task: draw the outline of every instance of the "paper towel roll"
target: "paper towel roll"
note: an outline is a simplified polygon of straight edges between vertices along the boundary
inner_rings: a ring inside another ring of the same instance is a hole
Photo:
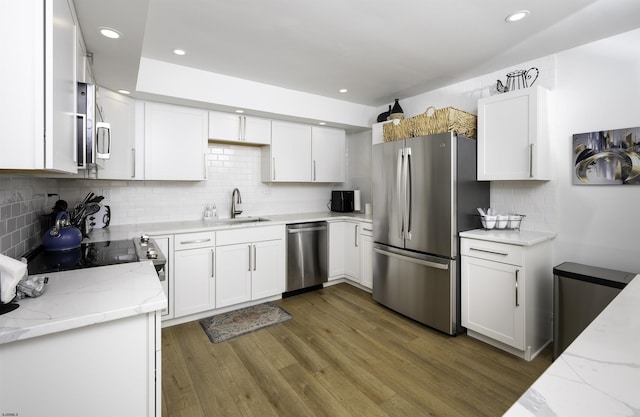
[[[360,190],[354,190],[354,211],[358,211],[358,213],[361,209],[361,197]]]
[[[19,261],[4,255],[0,254],[0,301],[3,303],[8,303],[16,296],[16,287],[19,282],[27,274],[27,265]]]

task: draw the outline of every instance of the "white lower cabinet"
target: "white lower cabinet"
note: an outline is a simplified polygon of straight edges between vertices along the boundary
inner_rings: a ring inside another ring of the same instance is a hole
[[[2,374],[0,381],[0,398],[1,416],[140,416],[154,417],[161,415],[161,375],[160,312],[152,312],[37,337],[0,344],[0,367]],[[116,400],[105,400],[107,396]]]
[[[344,246],[345,258],[344,265],[345,269],[344,272],[347,277],[357,282],[360,280],[361,268],[360,261],[361,257],[360,252],[360,229],[361,227],[359,223],[345,222],[344,229]]]
[[[215,299],[215,232],[200,232],[198,233],[176,234],[174,238],[174,316],[178,317],[216,308]]]
[[[285,287],[285,270],[284,266],[285,250],[284,244],[285,226],[268,226],[266,227],[219,231],[217,235],[216,290],[216,307],[220,308],[236,304],[282,294]]]
[[[361,285],[372,290],[373,282],[373,273],[372,269],[373,265],[373,244],[372,225],[363,224],[361,228],[360,239],[360,253],[361,257],[360,280]]]
[[[329,222],[329,262],[328,279],[329,281],[345,277],[344,276],[345,266],[345,241],[344,236],[345,222],[340,221],[338,222]]]
[[[470,336],[474,337],[528,360],[532,359],[551,341],[552,329],[551,325],[552,299],[552,267],[550,263],[550,242],[546,241],[528,246],[473,239],[461,238],[461,321]]]
[[[372,289],[372,256],[373,246],[372,227],[371,223],[365,222],[343,221],[329,222],[329,281],[344,278],[357,283],[367,288]]]

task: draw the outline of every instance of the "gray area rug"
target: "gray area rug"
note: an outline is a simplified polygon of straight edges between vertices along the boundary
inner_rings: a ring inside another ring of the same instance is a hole
[[[223,342],[254,331],[288,321],[293,317],[273,302],[265,303],[213,316],[199,320],[200,324],[212,343],[217,343]]]

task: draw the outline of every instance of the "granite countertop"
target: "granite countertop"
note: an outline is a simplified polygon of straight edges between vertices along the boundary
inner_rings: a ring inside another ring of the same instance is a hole
[[[220,218],[218,222],[201,220],[133,224],[110,226],[104,229],[97,229],[92,231],[90,241],[98,241],[127,239],[144,234],[157,235],[233,229],[240,228],[261,227],[275,225],[316,221],[330,221],[351,220],[372,223],[372,217],[363,213],[339,213],[329,212],[298,213],[243,217],[238,217],[239,220],[243,219],[258,218],[269,219],[269,221],[247,222],[241,222],[234,224],[224,223],[230,219]]]
[[[640,279],[638,274],[605,309],[553,363],[503,416],[509,417],[593,417],[638,416],[640,411]]]
[[[475,229],[459,233],[460,237],[475,239],[522,246],[530,246],[552,239],[556,237],[556,233],[552,232],[543,232],[523,230],[498,230],[494,229],[490,230],[480,229]]]
[[[36,337],[160,310],[166,307],[167,301],[153,264],[149,261],[138,262],[46,274],[49,278],[44,294],[36,298],[26,298],[19,301],[19,308],[0,317],[0,344]]]

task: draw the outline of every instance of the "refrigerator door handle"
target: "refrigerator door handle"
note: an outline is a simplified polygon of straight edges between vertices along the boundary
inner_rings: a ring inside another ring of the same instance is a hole
[[[404,149],[402,148],[398,150],[397,166],[396,179],[396,190],[398,190],[398,196],[397,200],[398,206],[398,212],[400,216],[400,238],[404,240],[404,211],[403,207],[404,193],[403,180],[402,176],[404,163],[404,159],[403,155]]]
[[[412,177],[411,154],[411,148],[406,148],[405,184],[405,189],[406,197],[405,202],[406,222],[406,226],[405,239],[411,240],[412,236],[411,232],[412,204]]]
[[[373,251],[379,254],[386,256],[413,263],[418,264],[429,267],[444,270],[448,270],[450,265],[446,264],[442,264],[419,259],[401,255],[391,252],[383,250],[378,248],[374,248]]]

